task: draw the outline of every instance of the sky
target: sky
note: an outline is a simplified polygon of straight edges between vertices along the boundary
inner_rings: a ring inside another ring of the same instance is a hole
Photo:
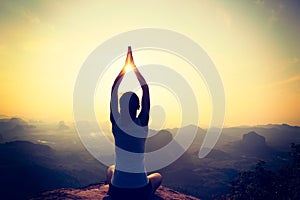
[[[10,1],[0,0],[0,115],[13,116],[36,120],[73,122],[73,92],[77,76],[82,65],[92,51],[103,42],[115,35],[128,31],[141,28],[158,28],[171,30],[185,35],[193,40],[203,47],[215,64],[223,81],[226,98],[226,111],[225,126],[253,125],[275,123],[285,123],[293,125],[300,125],[300,43],[298,37],[300,30],[300,2],[296,0],[256,0],[240,1],[220,0],[158,1],[54,1]],[[162,103],[164,111],[157,107],[153,108],[153,116],[164,114],[166,121],[163,127],[176,127],[180,122],[180,109],[173,109],[177,105],[167,107],[168,102],[176,102],[170,93],[161,96],[160,89],[151,85],[153,93],[150,100],[156,105]],[[157,52],[134,53],[134,58],[137,66],[149,62],[172,64],[182,62],[177,58]],[[209,93],[204,92],[196,95],[200,103],[200,126],[208,126],[210,122],[211,108]],[[106,82],[101,83],[108,91],[115,77],[122,66],[118,67],[123,61],[123,57],[117,61]],[[95,111],[99,119],[103,123],[107,122],[109,110]],[[95,109],[99,108],[109,102],[109,95],[102,97],[106,103],[96,104]],[[147,55],[154,58],[164,57],[153,61],[143,59]],[[198,89],[205,92],[205,86]]]

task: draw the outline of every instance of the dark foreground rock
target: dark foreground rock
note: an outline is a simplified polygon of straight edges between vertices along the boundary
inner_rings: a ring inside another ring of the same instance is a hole
[[[65,188],[45,192],[36,197],[32,198],[32,200],[41,200],[60,199],[71,200],[75,199],[78,200],[91,199],[110,200],[109,196],[107,195],[108,185],[102,184],[98,184],[96,185],[92,185],[85,188],[79,189],[63,189]],[[152,199],[155,200],[198,200],[200,199],[190,196],[186,195],[166,187],[162,186],[156,191],[154,198]]]

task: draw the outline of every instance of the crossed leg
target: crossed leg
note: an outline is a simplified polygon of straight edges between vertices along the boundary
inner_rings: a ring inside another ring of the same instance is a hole
[[[151,174],[147,176],[152,186],[152,191],[154,195],[155,192],[161,184],[162,182],[162,175],[158,173],[155,173]],[[107,183],[110,184],[111,182],[111,180],[115,170],[115,166],[114,165],[110,166],[107,170]]]
[[[147,176],[152,186],[152,193],[154,194],[157,189],[158,189],[162,182],[162,178],[163,179],[161,174],[159,173],[154,173],[152,174],[151,174]]]
[[[115,165],[111,165],[107,170],[107,174],[106,175],[107,179],[107,183],[110,184],[111,184],[112,177],[114,173],[115,169]]]

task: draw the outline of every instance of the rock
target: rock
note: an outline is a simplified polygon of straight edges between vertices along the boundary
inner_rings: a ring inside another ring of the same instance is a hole
[[[30,198],[33,200],[40,200],[61,199],[69,200],[78,199],[82,199],[80,200],[88,199],[109,200],[110,200],[109,196],[107,194],[108,189],[108,185],[103,183],[101,184],[91,185],[85,188],[78,189],[74,189],[70,188],[68,189],[64,188],[51,191],[49,191],[42,193],[36,197]],[[156,192],[154,197],[153,200],[198,200],[200,199],[190,196],[186,195],[166,187],[162,186],[160,186],[160,187]]]

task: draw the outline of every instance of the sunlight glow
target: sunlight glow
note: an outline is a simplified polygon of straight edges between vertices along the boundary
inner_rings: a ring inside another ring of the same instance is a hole
[[[82,65],[90,53],[98,46],[113,36],[128,31],[138,29],[142,27],[153,27],[172,30],[187,36],[203,47],[216,65],[224,84],[226,96],[226,126],[266,124],[271,123],[287,123],[293,125],[300,125],[299,115],[300,111],[300,80],[300,49],[298,43],[298,37],[300,30],[299,7],[294,5],[296,1],[229,1],[207,0],[199,1],[193,0],[189,3],[169,0],[161,1],[141,1],[132,5],[125,2],[112,0],[113,1],[92,1],[87,4],[83,1],[72,2],[68,1],[1,1],[0,12],[0,81],[0,115],[11,116],[17,116],[29,119],[56,121],[60,120],[73,121],[72,102],[74,83]],[[159,64],[167,64],[174,69],[177,64],[179,73],[186,75],[188,81],[192,81],[194,73],[190,73],[176,58],[163,55],[151,55],[147,51],[143,56],[134,51],[135,66],[154,63]],[[99,98],[109,102],[110,94],[109,90],[114,80],[124,65],[125,55],[116,64],[116,68],[109,68],[105,82],[99,83],[107,87],[107,92]],[[208,109],[207,95],[194,85],[198,92],[197,97],[204,107],[201,111],[201,123],[208,125],[210,121]],[[162,101],[167,101],[160,93],[156,93],[150,86],[151,98],[158,103]],[[98,109],[100,120],[105,121],[109,120],[109,114],[105,113],[102,109]],[[174,111],[171,107],[165,110],[171,120],[176,120]],[[134,69],[125,63],[124,71],[129,72]],[[130,78],[135,79],[134,73],[127,73]],[[125,51],[127,45],[131,45],[131,41],[123,45]]]
[[[133,70],[133,65],[129,64],[130,65],[126,65],[125,68],[125,72],[127,73]]]

